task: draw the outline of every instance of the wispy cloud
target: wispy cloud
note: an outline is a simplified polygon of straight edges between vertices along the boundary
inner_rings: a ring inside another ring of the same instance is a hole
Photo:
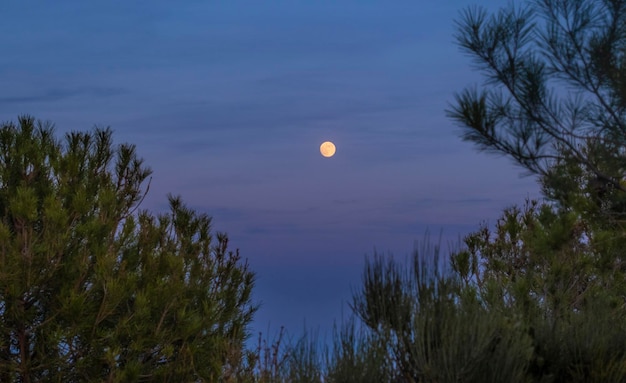
[[[36,94],[17,96],[0,97],[0,104],[16,104],[54,102],[76,97],[88,97],[99,98],[116,96],[127,93],[127,90],[122,88],[116,87],[106,88],[108,87],[83,87],[81,88],[69,88],[65,89],[61,88],[57,88],[49,89],[43,92]]]

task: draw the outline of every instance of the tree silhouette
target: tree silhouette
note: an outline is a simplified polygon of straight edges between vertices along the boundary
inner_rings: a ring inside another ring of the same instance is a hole
[[[610,188],[626,192],[626,186],[621,183],[626,169],[624,146],[626,139],[626,3],[622,0],[583,0],[573,1],[551,0],[533,0],[520,7],[509,7],[489,16],[483,8],[468,8],[457,23],[458,31],[456,39],[461,48],[470,55],[488,80],[484,89],[471,88],[459,93],[448,113],[463,129],[462,138],[476,144],[479,149],[507,155],[532,174],[537,174],[547,179],[552,178],[556,169],[563,171],[565,165],[579,167],[586,182],[591,184],[594,190],[602,192]]]

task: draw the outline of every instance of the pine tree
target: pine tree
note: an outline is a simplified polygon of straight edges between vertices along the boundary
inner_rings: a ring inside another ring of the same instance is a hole
[[[566,209],[577,209],[588,217],[595,216],[612,223],[625,222],[626,156],[626,0],[530,0],[517,7],[511,6],[491,15],[481,8],[467,8],[458,22],[457,43],[470,56],[487,81],[480,91],[470,87],[459,94],[447,114],[462,127],[462,138],[475,144],[478,149],[508,156],[530,173],[539,176],[546,195]],[[589,200],[581,206],[582,199]]]
[[[32,117],[23,116],[17,122],[0,125],[0,382],[62,381],[66,382],[181,381],[214,381],[238,362],[227,359],[233,348],[242,349],[248,326],[256,309],[250,298],[255,276],[236,252],[228,251],[226,234],[212,235],[210,217],[187,208],[179,197],[169,196],[169,213],[155,214],[138,208],[145,194],[142,187],[152,172],[137,156],[135,146],[127,144],[113,145],[111,129],[96,129],[88,133],[74,132],[66,134],[63,141],[56,140],[52,125],[35,121]]]

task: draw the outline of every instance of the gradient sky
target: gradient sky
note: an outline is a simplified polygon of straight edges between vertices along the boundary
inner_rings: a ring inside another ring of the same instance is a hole
[[[214,216],[214,230],[226,232],[257,274],[255,300],[262,303],[253,330],[274,332],[283,324],[293,336],[307,326],[327,335],[334,322],[349,314],[350,293],[359,286],[365,256],[377,251],[404,259],[428,228],[436,239],[442,229],[444,245],[477,228],[481,221],[493,222],[503,208],[540,194],[533,178],[520,178],[521,170],[505,158],[481,154],[458,138],[459,130],[443,113],[456,91],[483,81],[454,43],[454,21],[462,8],[474,3],[494,10],[502,1],[359,1],[355,0],[309,1],[10,1],[0,2],[0,121],[14,121],[21,113],[54,122],[59,133],[108,125],[114,130],[116,142],[133,142],[154,172],[151,188],[143,207],[157,212],[166,208],[166,193],[180,194],[191,207]],[[337,154],[328,160],[319,154],[319,144],[328,139],[337,145]]]

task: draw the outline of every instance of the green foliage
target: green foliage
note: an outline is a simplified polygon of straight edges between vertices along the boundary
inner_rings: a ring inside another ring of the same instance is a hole
[[[362,287],[354,295],[353,309],[367,329],[356,339],[354,329],[340,333],[341,351],[327,364],[341,367],[336,376],[330,367],[327,377],[339,376],[335,381],[350,382],[352,377],[376,376],[376,381],[393,382],[619,382],[626,381],[626,350],[623,346],[626,339],[626,311],[624,307],[623,275],[607,274],[593,248],[593,243],[584,240],[585,234],[576,215],[531,201],[521,208],[506,209],[492,231],[485,225],[465,238],[463,248],[450,254],[449,268],[438,261],[438,247],[414,255],[412,262],[405,266],[390,258],[376,255],[366,265]],[[363,367],[362,360],[368,360],[367,368]],[[368,375],[359,375],[367,369]]]
[[[68,133],[63,143],[56,140],[51,126],[37,123],[30,117],[20,117],[17,126],[10,123],[0,127],[0,382],[52,381],[74,382],[103,381],[214,381],[222,375],[228,353],[234,348],[242,348],[248,325],[256,308],[249,299],[255,278],[237,252],[227,251],[228,239],[224,234],[211,235],[211,218],[188,209],[178,197],[169,196],[170,212],[158,215],[136,210],[144,194],[140,186],[150,174],[131,145],[113,146],[111,130],[97,129],[91,133]]]
[[[322,364],[323,360],[320,345],[316,334],[311,334],[306,332],[295,344],[291,345],[284,368],[284,372],[285,382],[291,382],[314,383],[322,382],[323,368]]]
[[[625,151],[626,137],[624,82],[626,35],[626,2],[622,0],[582,1],[531,0],[490,15],[483,9],[472,8],[463,13],[458,25],[457,42],[473,59],[488,81],[481,90],[471,88],[459,93],[447,114],[463,128],[462,138],[475,144],[478,149],[508,156],[530,173],[538,176],[547,204],[529,202],[521,209],[516,207],[506,210],[491,232],[486,225],[465,239],[466,249],[452,256],[452,265],[466,289],[472,290],[479,301],[491,310],[509,310],[522,318],[531,335],[534,351],[528,371],[534,380],[560,382],[625,381],[624,328],[626,285],[624,256],[626,215]]]
[[[380,337],[364,328],[358,326],[355,318],[351,316],[349,320],[334,329],[332,349],[327,354],[326,368],[327,368],[325,381],[340,383],[375,383],[392,381],[398,377],[387,352],[387,343]]]
[[[506,317],[503,313],[487,309],[469,289],[464,288],[459,277],[439,265],[438,248],[435,248],[434,256],[431,261],[426,261],[427,253],[416,253],[408,269],[392,260],[378,256],[366,265],[363,289],[355,295],[353,307],[356,313],[384,344],[401,380],[408,382],[518,382],[527,381],[525,371],[531,357],[531,340],[528,336],[523,322]]]
[[[506,210],[496,224],[493,233],[485,226],[465,238],[465,249],[452,255],[453,270],[463,279],[464,287],[475,293],[478,300],[488,307],[490,312],[500,312],[523,323],[532,339],[533,354],[527,370],[533,381],[566,382],[626,381],[626,354],[622,346],[626,336],[625,320],[623,278],[617,278],[613,271],[608,273],[602,265],[603,260],[593,248],[593,241],[588,241],[580,221],[571,213],[560,212],[552,207],[528,201],[522,210],[516,207]],[[472,273],[468,276],[466,262],[472,259]]]

